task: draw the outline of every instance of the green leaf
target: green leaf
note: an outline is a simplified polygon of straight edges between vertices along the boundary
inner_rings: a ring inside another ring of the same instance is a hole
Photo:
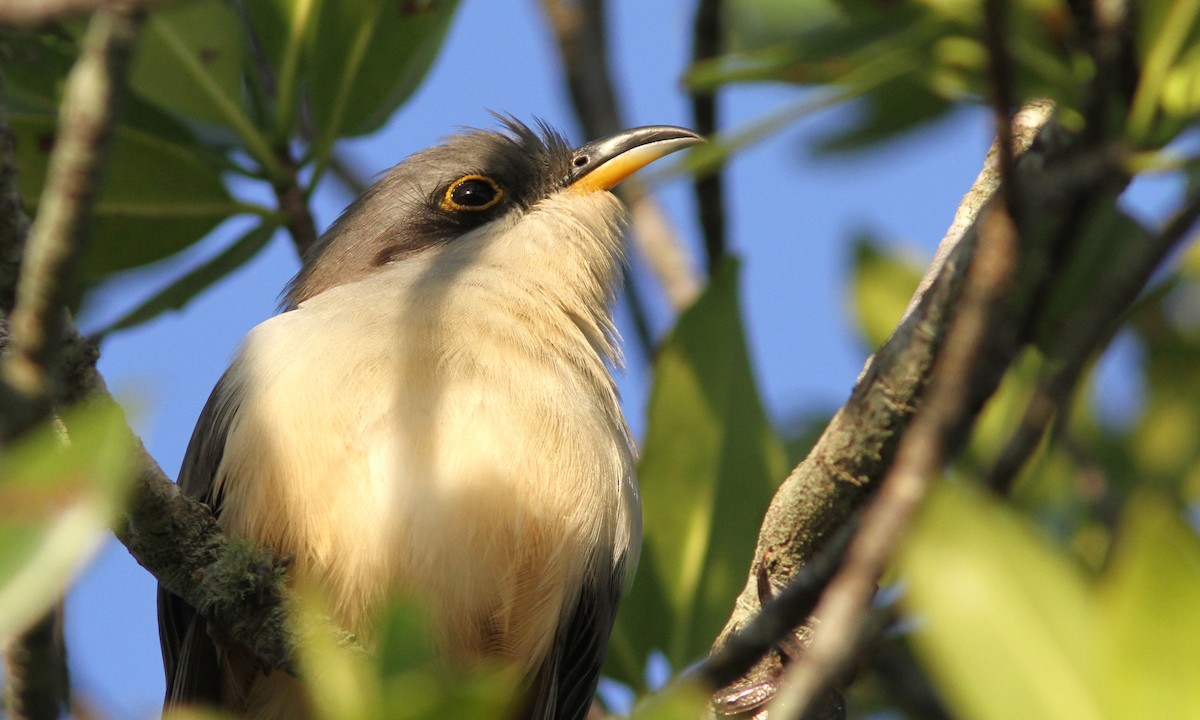
[[[226,277],[254,257],[268,243],[276,229],[276,225],[265,223],[252,229],[217,255],[199,265],[152,296],[99,333],[103,335],[143,323],[167,311],[181,309],[191,300],[212,285]]]
[[[19,632],[54,603],[104,539],[107,530],[119,511],[132,471],[132,458],[122,415],[113,404],[98,402],[73,410],[63,419],[71,434],[68,442],[50,423],[33,431],[0,454],[0,641]]]
[[[220,0],[195,0],[164,7],[152,13],[146,25],[130,75],[130,86],[144,98],[181,116],[208,123],[223,124],[229,122],[209,94],[215,92],[237,105],[242,105],[242,70],[245,52],[243,31],[238,17],[231,4]]]
[[[302,634],[306,641],[298,652],[317,719],[328,720],[423,720],[427,718],[460,718],[464,720],[483,720],[513,716],[514,694],[522,685],[512,673],[485,667],[469,669],[449,666],[437,653],[431,641],[425,608],[405,597],[394,599],[377,618],[375,639],[376,654],[338,647],[328,625],[329,614],[314,587],[301,587],[301,622],[310,625]]]
[[[457,0],[321,0],[316,21],[311,24],[307,60],[308,95],[318,136],[322,142],[318,157],[328,153],[335,138],[367,134],[378,129],[416,89],[432,64],[458,4]]]
[[[1118,207],[1114,198],[1097,197],[1078,234],[1083,240],[1075,244],[1069,257],[1061,260],[1049,298],[1043,301],[1045,308],[1039,315],[1035,336],[1038,346],[1046,349],[1049,356],[1080,315],[1089,313],[1097,295],[1104,290],[1104,280],[1127,267],[1130,256],[1136,257],[1149,240],[1148,230]],[[1062,232],[1056,220],[1041,232]]]
[[[219,171],[203,151],[126,126],[114,130],[111,153],[91,227],[91,245],[84,267],[85,282],[94,283],[109,273],[150,263],[166,257],[196,242],[225,218],[255,209],[232,199],[224,187]],[[55,139],[55,120],[48,115],[14,114],[9,118],[15,134],[20,188],[31,213],[35,211],[43,189],[47,160]]]
[[[860,235],[854,239],[854,253],[850,292],[857,326],[868,347],[877,348],[889,337],[900,319],[920,280],[921,274],[918,267],[895,254],[889,254],[872,236]]]
[[[1159,496],[1136,495],[1127,506],[1110,566],[1097,589],[1098,635],[1110,645],[1104,654],[1102,687],[1108,689],[1106,702],[1113,718],[1200,718],[1200,694],[1196,690],[1196,678],[1200,676],[1200,554],[1200,544],[1194,531],[1183,521],[1177,508]]]
[[[0,72],[4,75],[6,108],[10,114],[56,115],[67,75],[79,52],[78,40],[66,33],[49,30],[38,32],[21,32],[0,27]],[[188,127],[162,109],[144,99],[134,92],[123,103],[120,123],[177,143],[191,145],[199,152],[209,155],[215,164],[222,162],[221,156],[201,147]]]
[[[1194,46],[1200,34],[1200,0],[1147,0],[1136,5],[1139,23],[1134,24],[1138,31],[1135,45],[1139,55],[1140,76],[1129,114],[1129,133],[1135,141],[1153,146],[1166,143],[1181,127],[1178,117],[1174,118],[1167,133],[1155,125],[1160,111],[1165,107],[1171,113],[1178,111],[1181,97],[1180,76],[1172,71],[1178,63],[1184,71],[1194,60],[1187,60],[1188,49]]]
[[[692,720],[709,716],[710,706],[710,694],[697,682],[685,678],[671,684],[637,706],[629,720]]]
[[[972,488],[946,483],[934,493],[899,558],[910,591],[906,603],[917,619],[914,644],[942,693],[965,720],[1024,717],[1052,720],[1200,717],[1200,699],[1193,680],[1200,671],[1200,613],[1200,540],[1169,501],[1143,493],[1129,501],[1107,571],[1091,582],[1065,552],[1050,545],[1017,513]]]
[[[837,152],[860,149],[866,146],[892,139],[904,132],[942,117],[953,108],[952,104],[931,90],[927,84],[908,77],[904,77],[887,82],[860,98],[861,109],[858,121],[822,139],[818,145],[818,152]]]
[[[732,602],[744,584],[759,524],[774,488],[786,471],[784,448],[764,414],[751,368],[740,317],[736,261],[720,265],[706,291],[680,318],[656,360],[649,404],[649,424],[638,474],[644,509],[645,538],[639,569],[628,597],[622,602],[608,667],[611,676],[637,687],[643,684],[641,673],[650,651],[661,650],[677,671],[704,655],[732,609]]]
[[[934,491],[898,560],[909,591],[905,602],[918,623],[913,643],[936,684],[957,714],[968,720],[1007,720],[1018,717],[1045,720],[1081,720],[1109,718],[1097,689],[1096,653],[1101,647],[1095,613],[1084,575],[1013,512],[974,488],[944,482]]]

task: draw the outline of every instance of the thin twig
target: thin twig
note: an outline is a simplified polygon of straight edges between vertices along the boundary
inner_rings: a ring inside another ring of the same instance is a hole
[[[329,169],[333,177],[343,184],[350,193],[356,197],[362,195],[368,188],[371,183],[370,178],[366,177],[360,170],[354,167],[339,153],[335,151],[330,155],[329,164]]]
[[[541,4],[557,44],[568,90],[577,117],[588,138],[599,138],[619,131],[625,127],[610,74],[604,0],[541,0]],[[638,255],[644,258],[660,283],[671,306],[678,311],[690,305],[699,292],[701,284],[678,235],[657,203],[634,177],[618,187],[618,193],[630,208],[633,245]],[[649,323],[632,275],[627,275],[627,299],[638,325],[649,328]],[[645,346],[647,358],[653,355],[653,343]]]
[[[723,175],[719,169],[695,178],[693,185],[696,198],[698,216],[704,239],[708,271],[710,275],[726,252],[726,236],[724,202]],[[693,66],[718,57],[723,53],[722,45],[721,0],[699,0],[693,22],[693,37],[692,60]],[[696,131],[705,136],[714,135],[718,130],[717,100],[715,90],[693,92],[691,99],[692,112]]]
[[[315,222],[305,194],[298,181],[299,168],[289,149],[285,146],[276,149],[276,155],[284,180],[274,187],[280,211],[285,217],[285,225],[288,230],[298,254],[303,260],[318,238]]]
[[[1012,65],[1009,55],[1007,38],[1008,34],[1007,20],[1008,4],[1005,0],[984,0],[984,37],[988,55],[988,78],[996,138],[995,146],[998,152],[998,167],[1001,180],[999,190],[1005,203],[1008,216],[1012,218],[1015,228],[1020,226],[1017,203],[1011,185],[1015,175],[1015,156],[1011,141],[1011,114],[1015,104],[1013,88]]]
[[[713,693],[728,686],[751,669],[759,659],[785,642],[786,637],[812,613],[825,587],[841,565],[851,541],[858,529],[858,519],[852,519],[841,526],[815,556],[813,561],[803,566],[788,585],[763,606],[762,612],[736,634],[723,646],[703,661],[693,672]],[[747,709],[743,704],[731,709],[743,712]],[[723,709],[718,701],[716,705],[719,712]]]

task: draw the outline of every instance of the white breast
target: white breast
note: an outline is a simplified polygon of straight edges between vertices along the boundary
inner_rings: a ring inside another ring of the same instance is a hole
[[[553,214],[536,210],[390,265],[366,280],[327,291],[252,330],[235,367],[247,391],[230,432],[217,482],[226,496],[222,521],[229,532],[257,539],[295,557],[295,572],[324,586],[342,623],[369,637],[371,610],[383,595],[398,587],[429,601],[439,638],[451,657],[502,656],[529,668],[547,650],[564,605],[589,572],[611,572],[615,555],[624,550],[635,560],[639,521],[630,444],[606,362],[615,362],[609,306],[620,268],[615,199],[606,193],[552,197]]]

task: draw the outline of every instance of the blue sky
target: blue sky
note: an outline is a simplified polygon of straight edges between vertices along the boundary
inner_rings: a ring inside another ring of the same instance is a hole
[[[950,221],[958,201],[973,180],[989,142],[990,130],[984,113],[967,111],[886,147],[856,155],[814,158],[805,149],[813,140],[851,117],[843,108],[811,119],[738,155],[727,172],[731,246],[743,261],[743,301],[754,362],[769,411],[780,422],[799,411],[836,407],[847,396],[867,354],[850,327],[845,282],[851,256],[850,237],[866,229],[922,258],[928,257]],[[342,149],[352,163],[372,175],[461,126],[492,126],[489,110],[511,113],[522,119],[543,118],[583,143],[568,104],[553,46],[535,2],[504,3],[464,0],[442,53],[425,85],[378,136],[346,143]],[[196,416],[244,332],[273,314],[279,291],[299,265],[289,241],[280,234],[260,257],[184,310],[107,340],[100,364],[112,390],[131,406],[136,428],[169,476],[176,473]],[[162,691],[152,579],[112,540],[70,592],[67,626],[73,678],[84,698],[115,718],[155,716]],[[690,124],[679,79],[688,55],[692,2],[614,0],[610,36],[615,43],[614,72],[628,124]],[[234,220],[216,236],[161,266],[120,278],[81,321],[93,329],[133,305],[198,259],[214,254],[240,225]],[[724,92],[721,99],[725,124],[737,126],[801,99],[801,92],[791,87],[759,86]],[[677,181],[658,193],[692,250],[698,247],[689,188]],[[630,423],[640,435],[648,380],[640,357],[630,351],[631,368],[621,383]],[[317,198],[318,226],[326,227],[350,198],[329,182]],[[657,307],[652,315],[660,332],[668,326],[670,314]]]

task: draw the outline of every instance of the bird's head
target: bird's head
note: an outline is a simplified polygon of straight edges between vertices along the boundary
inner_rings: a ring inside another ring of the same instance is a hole
[[[504,129],[497,131],[471,130],[448,138],[442,144],[416,153],[392,168],[345,211],[307,256],[305,266],[286,290],[285,307],[294,307],[325,290],[361,279],[390,263],[452,242],[488,227],[505,227],[561,193],[594,193],[608,191],[632,173],[660,157],[703,141],[696,133],[677,127],[657,126],[634,128],[573,149],[558,132],[541,123],[534,129],[511,118],[502,118]]]

